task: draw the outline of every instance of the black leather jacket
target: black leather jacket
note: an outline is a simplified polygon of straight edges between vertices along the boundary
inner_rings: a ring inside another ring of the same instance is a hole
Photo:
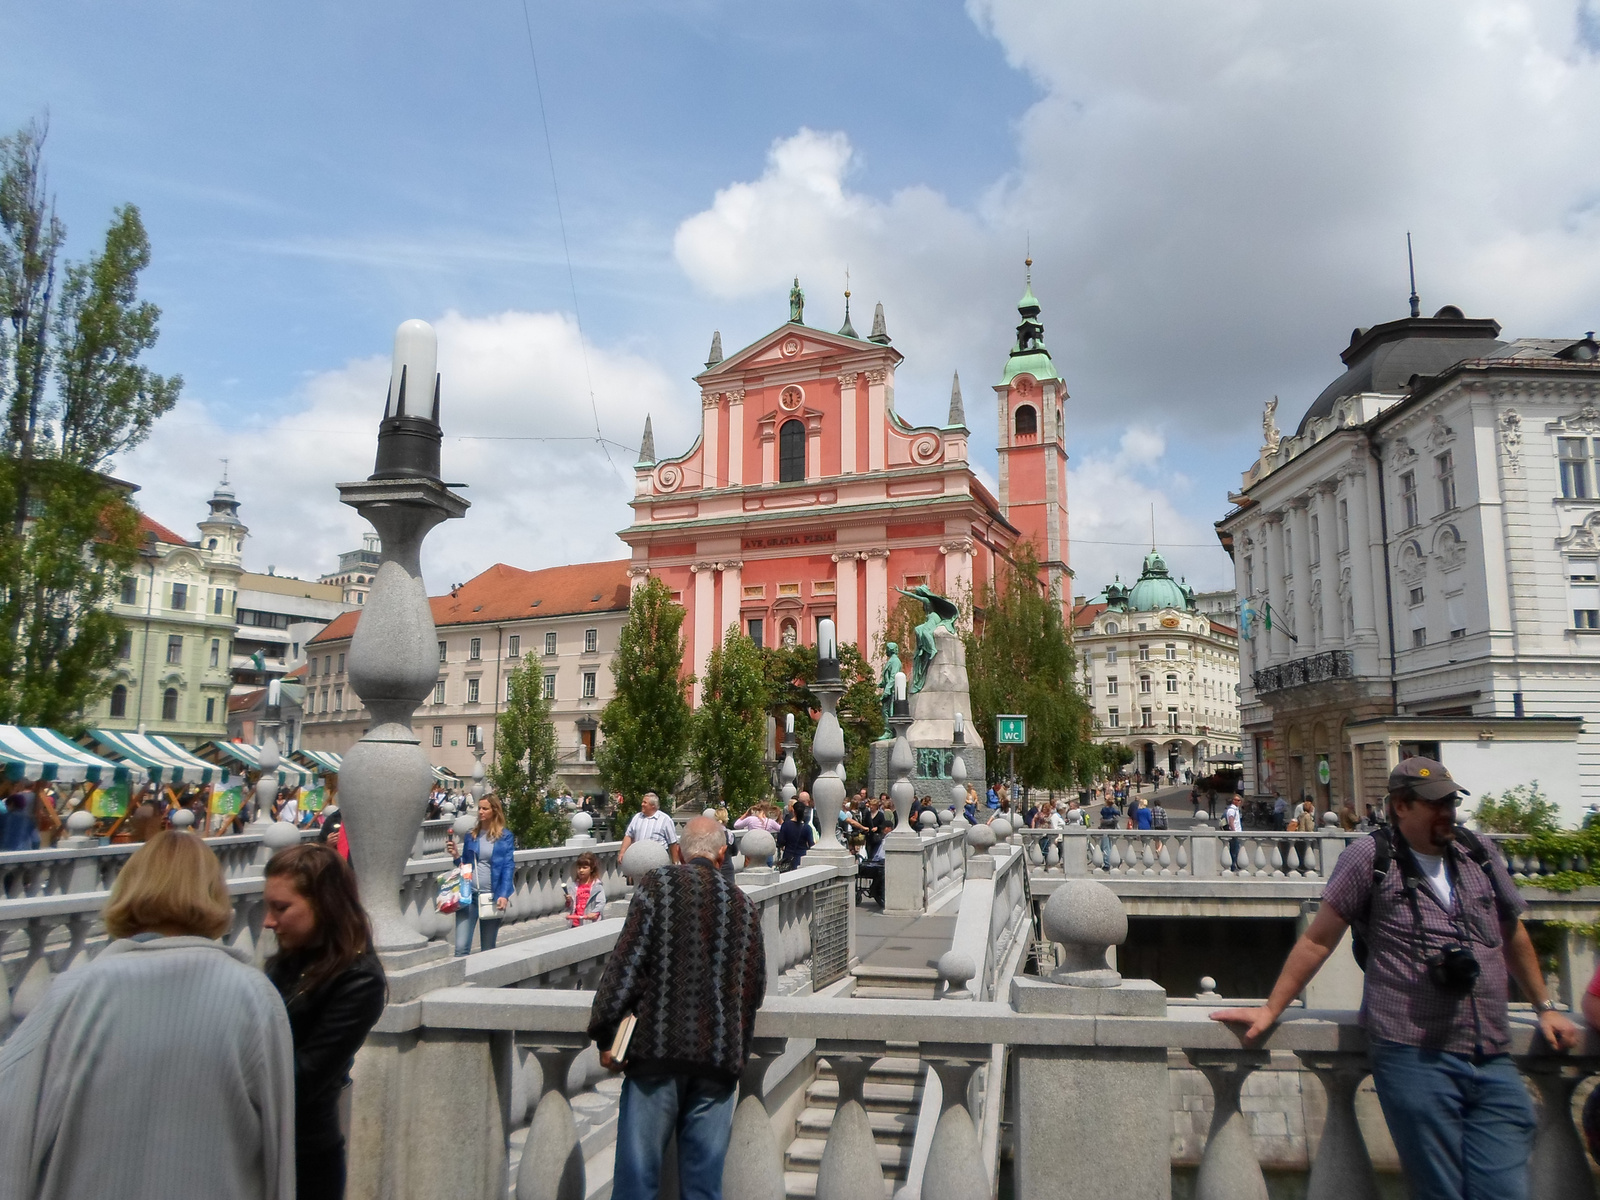
[[[303,966],[299,958],[286,956],[271,964],[266,973],[285,1000],[295,1049],[296,1151],[319,1150],[339,1145],[341,1138],[336,1107],[355,1055],[385,1007],[387,991],[386,977],[376,955],[370,951],[339,974],[311,992],[294,991]]]

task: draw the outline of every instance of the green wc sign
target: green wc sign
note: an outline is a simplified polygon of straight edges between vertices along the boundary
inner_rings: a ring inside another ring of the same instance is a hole
[[[996,717],[997,728],[996,735],[996,744],[1000,746],[1018,746],[1027,744],[1027,716],[1022,714],[1001,714]]]

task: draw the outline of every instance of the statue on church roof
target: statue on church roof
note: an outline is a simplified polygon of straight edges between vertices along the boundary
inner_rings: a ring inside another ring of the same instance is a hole
[[[796,275],[789,297],[790,313],[789,322],[799,324],[803,322],[804,293],[800,286]]]
[[[896,589],[901,594],[917,600],[924,606],[926,617],[915,629],[916,645],[910,689],[911,693],[921,692],[926,679],[928,670],[936,653],[935,632],[941,628],[955,632],[955,622],[959,615],[959,608],[953,601],[934,592],[925,585],[918,585],[910,589]]]

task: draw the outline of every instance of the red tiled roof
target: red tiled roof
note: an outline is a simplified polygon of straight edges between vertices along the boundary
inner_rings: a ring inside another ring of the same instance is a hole
[[[230,714],[239,712],[248,711],[256,707],[262,700],[266,693],[265,687],[245,692],[228,696],[227,701],[227,707]]]
[[[1078,629],[1085,629],[1092,625],[1095,618],[1106,610],[1108,605],[1104,603],[1087,603],[1073,609],[1073,626]]]
[[[626,572],[629,559],[606,562],[579,564],[529,571],[497,563],[447,595],[429,598],[435,626],[469,625],[594,612],[621,611],[628,607],[630,591]],[[361,609],[340,614],[312,639],[310,645],[346,640],[353,636]]]
[[[1226,624],[1211,618],[1210,625],[1213,631],[1221,632],[1233,636],[1237,636],[1238,630],[1232,626]]]
[[[141,542],[149,540],[147,535],[153,534],[155,540],[173,545],[189,545],[189,540],[179,535],[145,514],[139,513],[139,534]]]

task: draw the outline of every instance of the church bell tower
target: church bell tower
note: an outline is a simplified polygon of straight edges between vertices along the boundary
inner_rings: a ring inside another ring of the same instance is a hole
[[[1041,579],[1064,606],[1071,604],[1068,540],[1067,455],[1065,448],[1064,405],[1068,392],[1045,345],[1040,304],[1031,291],[1031,261],[1029,257],[1027,283],[1018,307],[1020,319],[1015,344],[1008,357],[1001,382],[995,386],[998,413],[999,499],[1002,512],[1032,546],[1041,566]]]

